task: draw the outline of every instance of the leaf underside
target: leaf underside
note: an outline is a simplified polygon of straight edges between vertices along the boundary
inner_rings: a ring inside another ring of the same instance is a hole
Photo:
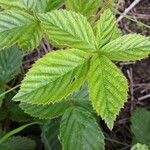
[[[123,107],[124,103],[127,99],[127,92],[128,86],[126,78],[123,76],[121,72],[108,58],[104,56],[95,56],[91,61],[91,63],[88,80],[89,90],[89,95],[92,102],[93,107],[106,123],[111,130],[113,127],[114,122],[121,108]]]
[[[61,101],[61,102],[53,104],[42,105],[38,105],[25,103],[21,103],[20,105],[21,109],[23,109],[25,112],[26,113],[30,114],[31,116],[40,118],[41,119],[52,119],[57,117],[61,115],[65,112],[66,109],[70,107],[70,105],[69,101]]]

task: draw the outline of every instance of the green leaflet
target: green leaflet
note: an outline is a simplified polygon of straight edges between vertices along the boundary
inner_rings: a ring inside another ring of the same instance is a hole
[[[114,122],[121,108],[123,107],[124,103],[127,99],[127,92],[128,87],[126,78],[123,76],[121,72],[108,58],[104,56],[95,56],[93,59],[92,57],[91,64],[88,78],[89,88],[89,95],[92,102],[93,107],[102,118],[103,119],[104,119],[107,125],[111,130],[113,127]],[[121,88],[120,86],[121,84]]]
[[[35,141],[34,141],[29,138],[17,136],[15,136],[8,139],[8,140],[1,144],[0,145],[0,150],[34,150],[35,148]]]
[[[35,105],[27,103],[21,103],[20,105],[21,109],[22,109],[27,113],[34,117],[37,117],[41,119],[52,119],[60,116],[64,114],[65,111],[69,108],[73,106],[80,106],[84,108],[89,110],[90,112],[92,109],[92,108],[89,101],[88,92],[85,86],[82,86],[78,91],[74,92],[74,94],[67,97],[67,98],[60,102],[52,104],[42,105]]]
[[[0,83],[6,83],[12,80],[16,74],[20,71],[20,68],[22,64],[22,60],[21,51],[20,53],[17,46],[12,46],[14,47],[11,47],[7,49],[1,50],[0,53]]]
[[[136,142],[150,146],[150,111],[147,110],[143,108],[137,108],[133,113],[131,119],[131,130],[135,137]]]
[[[95,119],[87,110],[80,107],[72,108],[74,107],[70,108],[65,112],[65,113],[62,118],[60,128],[60,137],[63,149],[64,150],[72,150],[70,149],[79,150],[104,150],[104,137]]]
[[[18,10],[16,9],[28,11],[34,9],[36,5],[36,2],[39,0],[1,0],[0,2],[0,6],[5,9],[12,10]]]
[[[60,119],[53,119],[55,120],[51,120],[46,123],[42,128],[42,135],[41,133],[42,140],[44,144],[46,150],[60,150],[62,149],[61,146],[59,139],[59,133]]]
[[[96,23],[94,27],[94,30],[96,37],[97,42],[99,46],[99,48],[101,48],[106,44],[111,41],[121,36],[121,32],[117,26],[116,19],[114,15],[113,14],[110,9],[107,9],[100,17],[100,18]]]
[[[130,149],[133,150],[149,150],[148,146],[144,144],[143,145],[139,143],[135,145]]]
[[[31,11],[38,13],[42,13],[50,11],[54,9],[56,9],[60,7],[65,1],[66,0],[1,0],[0,2],[0,6],[5,9],[12,10],[23,10],[28,12]]]
[[[48,54],[41,59],[36,62],[36,63],[29,72],[22,83],[21,89],[18,94],[14,97],[14,100],[18,101],[31,103],[34,104],[45,104],[57,102],[71,93],[81,86],[86,78],[89,67],[89,59],[90,55],[86,52],[74,49],[70,49],[72,50],[64,50],[58,51],[51,53]]]
[[[37,24],[37,20],[32,16],[24,12],[20,11],[4,11],[0,13],[0,48],[3,49],[7,47],[9,47],[17,43],[19,39],[21,42],[25,37],[26,36],[30,35],[33,32],[34,33],[31,37],[27,37],[25,38],[29,41],[25,41],[30,45],[28,46],[34,48],[36,44],[37,46],[37,42],[36,40],[39,36],[40,35],[36,34],[34,32],[33,26],[36,26]],[[30,31],[31,33],[29,34],[29,31]],[[35,43],[32,42],[35,41]],[[29,30],[28,32],[28,28]]]
[[[95,14],[96,16],[96,13],[99,7],[102,6],[103,2],[103,0],[93,0],[95,1],[91,0],[86,1],[88,0],[67,0],[66,6],[68,10],[69,9],[72,10],[78,13],[80,13],[88,18],[88,19],[94,16]]]
[[[56,10],[49,13],[40,15],[39,18],[41,21],[44,29],[49,38],[54,41],[61,45],[69,46],[70,47],[77,48],[83,50],[96,50],[96,46],[95,37],[92,29],[89,23],[86,18],[81,15],[74,12],[63,10]]]
[[[100,50],[101,52],[102,53],[110,59],[113,60],[121,61],[138,60],[147,57],[150,52],[150,40],[147,38],[141,35],[135,34],[128,34],[130,35],[125,35],[107,44]]]

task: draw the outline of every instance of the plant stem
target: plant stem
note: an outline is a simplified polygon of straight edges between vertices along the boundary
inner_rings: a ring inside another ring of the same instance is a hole
[[[126,18],[131,21],[136,23],[140,26],[145,27],[150,29],[150,26],[149,26],[145,24],[140,21],[138,21],[130,17],[129,16],[122,13],[115,9],[114,11],[120,15]]]
[[[4,96],[12,91],[13,91],[19,87],[20,87],[20,84],[12,88],[1,94],[0,93],[0,98]]]

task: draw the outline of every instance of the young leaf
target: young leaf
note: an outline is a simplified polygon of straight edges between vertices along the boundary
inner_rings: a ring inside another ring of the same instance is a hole
[[[149,150],[148,146],[144,144],[143,145],[139,143],[135,145],[130,149],[133,150]]]
[[[20,11],[2,11],[4,12],[0,12],[0,49],[3,49],[11,46],[17,43],[21,36],[22,37],[24,35],[29,28],[37,23],[35,19],[30,15],[24,12]],[[28,37],[28,40],[30,40],[30,37]]]
[[[19,71],[22,64],[22,60],[21,51],[20,53],[17,46],[12,46],[14,47],[11,47],[7,49],[1,50],[0,53],[0,83],[6,83],[12,80],[14,77]]]
[[[99,48],[103,47],[104,45],[117,38],[121,36],[121,32],[117,26],[116,22],[116,18],[115,17],[111,11],[110,9],[107,9],[101,16],[99,21],[97,21],[94,27],[94,31],[96,36],[96,38]]]
[[[62,118],[60,128],[60,138],[62,143],[63,149],[64,150],[76,149],[77,150],[104,150],[104,137],[95,119],[92,115],[92,114],[87,111],[87,110],[80,107],[72,108],[74,107],[70,108],[65,112],[65,113]]]
[[[108,58],[104,56],[96,56],[91,60],[91,64],[88,78],[89,86],[89,95],[92,102],[92,104],[94,108],[97,112],[105,121],[107,125],[111,130],[113,127],[114,122],[121,108],[123,107],[124,103],[127,99],[127,91],[128,87],[126,78],[123,76],[121,72]]]
[[[95,37],[92,29],[89,23],[86,18],[81,15],[74,12],[63,10],[56,10],[49,13],[40,15],[39,19],[41,20],[43,27],[49,38],[54,41],[61,45],[63,45],[67,46],[84,50],[96,50],[96,46]]]
[[[34,104],[45,104],[57,102],[71,93],[81,86],[86,78],[89,67],[89,54],[83,51],[72,49],[70,50],[62,50],[47,54],[46,56],[36,62],[36,63],[29,72],[22,83],[21,89],[18,94],[14,97],[14,100],[24,102],[28,102]]]
[[[150,40],[147,38],[141,35],[135,34],[128,34],[130,35],[125,35],[105,45],[100,51],[106,56],[112,60],[122,61],[137,60],[147,57],[150,52]]]
[[[46,123],[42,128],[42,135],[41,133],[42,140],[44,144],[46,150],[60,150],[62,149],[61,146],[59,139],[58,140],[59,133],[60,119],[53,119],[55,120],[51,120]]]
[[[143,108],[137,108],[133,113],[131,119],[131,123],[132,123],[131,127],[131,131],[132,131],[135,137],[136,142],[138,142],[142,144],[146,144],[146,145],[150,146],[150,111],[147,110]]]
[[[88,0],[67,0],[66,6],[68,10],[69,9],[72,10],[78,13],[80,13],[88,18],[88,19],[95,15],[99,7],[102,6],[103,2],[103,0],[93,0],[95,1],[91,0],[86,1]]]
[[[24,137],[16,136],[9,138],[8,140],[1,144],[0,145],[0,150],[34,150],[35,148],[35,141],[32,140],[32,139]]]

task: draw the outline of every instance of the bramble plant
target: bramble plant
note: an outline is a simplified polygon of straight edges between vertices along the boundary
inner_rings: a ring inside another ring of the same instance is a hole
[[[126,78],[112,61],[124,61],[139,60],[147,57],[150,53],[150,39],[138,34],[121,35],[121,32],[117,26],[115,17],[110,9],[107,9],[101,14],[100,19],[91,25],[89,21],[100,5],[96,5],[101,1],[95,1],[94,8],[90,12],[91,2],[90,0],[85,6],[84,12],[82,7],[76,7],[72,0],[67,0],[67,8],[72,10],[53,10],[62,4],[64,0],[53,1],[54,6],[49,5],[46,3],[32,0],[25,4],[18,1],[11,2],[7,0],[1,0],[0,5],[7,10],[0,12],[0,44],[1,50],[16,44],[23,50],[31,50],[35,48],[40,44],[42,37],[45,37],[53,43],[56,43],[66,48],[58,51],[49,53],[45,56],[37,61],[29,71],[26,76],[21,85],[21,88],[13,100],[21,102],[20,107],[27,113],[34,117],[37,117],[41,119],[53,119],[62,116],[62,120],[57,122],[60,126],[60,140],[64,150],[78,149],[79,150],[104,150],[104,137],[93,115],[94,109],[112,131],[116,118],[127,99],[128,95],[128,83]],[[91,104],[93,108],[92,111]]]

